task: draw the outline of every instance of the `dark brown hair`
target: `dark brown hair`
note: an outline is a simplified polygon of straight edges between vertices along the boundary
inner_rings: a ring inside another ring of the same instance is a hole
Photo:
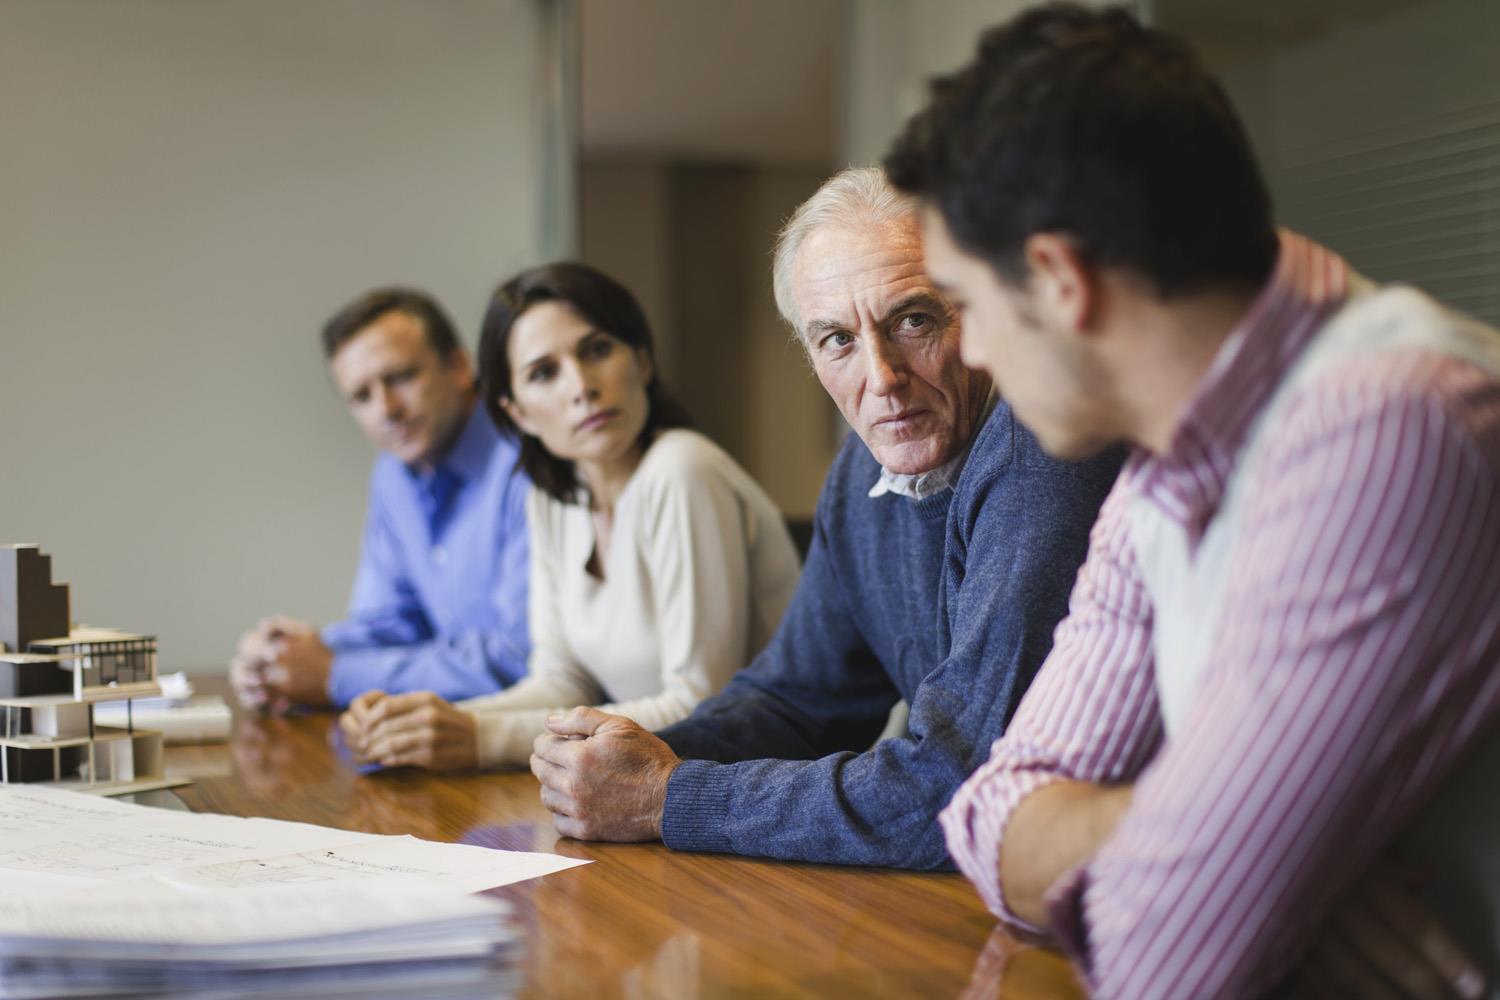
[[[479,349],[479,378],[484,407],[499,430],[520,439],[520,465],[534,484],[562,502],[579,502],[580,485],[573,463],[549,453],[538,439],[521,431],[500,406],[500,400],[514,398],[507,342],[516,320],[528,309],[541,302],[563,302],[601,330],[634,349],[645,351],[652,361],[653,376],[646,386],[648,405],[647,418],[639,440],[645,446],[662,430],[692,425],[687,412],[668,394],[656,372],[653,338],[643,312],[634,296],[623,286],[596,269],[578,262],[559,262],[528,269],[502,283],[492,295],[483,320]]]
[[[387,313],[398,312],[411,316],[421,322],[427,342],[441,359],[447,361],[460,346],[454,326],[438,304],[430,295],[415,289],[388,287],[369,291],[347,304],[325,323],[321,331],[321,341],[326,359],[331,359],[345,343]]]
[[[1040,232],[1067,233],[1096,266],[1126,268],[1148,279],[1162,298],[1228,285],[1258,287],[1268,277],[1278,251],[1269,196],[1244,129],[1221,86],[1182,38],[1143,26],[1125,8],[1094,9],[1074,3],[1053,3],[1027,11],[985,33],[971,64],[932,83],[928,105],[910,120],[883,163],[891,184],[937,208],[958,245],[989,263],[999,277],[1018,284],[1027,278],[1022,249],[1028,236]]]

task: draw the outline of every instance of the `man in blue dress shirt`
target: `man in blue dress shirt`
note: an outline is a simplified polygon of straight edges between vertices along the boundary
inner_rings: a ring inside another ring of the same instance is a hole
[[[243,705],[278,712],[293,705],[342,706],[369,688],[395,692],[431,690],[452,701],[499,690],[524,675],[529,647],[526,594],[529,571],[525,503],[529,482],[516,470],[517,444],[497,433],[477,399],[472,362],[440,307],[423,293],[383,288],[359,297],[328,321],[321,334],[331,377],[365,436],[382,451],[373,468],[361,556],[346,620],[319,628],[282,614],[268,617],[242,635],[229,673]]]

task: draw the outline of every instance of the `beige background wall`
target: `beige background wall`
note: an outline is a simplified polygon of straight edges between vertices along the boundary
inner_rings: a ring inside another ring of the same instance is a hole
[[[828,168],[745,163],[720,164],[659,158],[593,156],[582,162],[582,257],[620,279],[636,293],[654,327],[663,374],[698,426],[744,464],[788,516],[809,517],[841,433],[830,404],[775,310],[770,281],[771,246],[783,219],[825,179]]]
[[[556,103],[556,68],[541,0],[258,0],[254,3],[201,3],[166,0],[3,0],[0,4],[0,465],[0,539],[41,542],[72,591],[75,619],[159,633],[165,669],[222,665],[240,628],[279,609],[324,621],[341,613],[351,580],[371,454],[326,383],[315,331],[344,299],[378,282],[407,281],[435,291],[471,340],[486,292],[500,275],[572,247],[563,227],[570,151],[549,146],[543,111]]]

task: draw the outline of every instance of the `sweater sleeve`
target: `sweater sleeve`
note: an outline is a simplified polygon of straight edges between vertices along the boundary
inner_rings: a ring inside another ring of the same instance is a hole
[[[908,736],[884,740],[866,752],[843,751],[803,760],[684,761],[671,777],[663,824],[664,840],[670,847],[819,862],[934,869],[952,867],[935,816],[1004,727],[1018,697],[1050,648],[1052,629],[1065,610],[1067,595],[1086,545],[1087,530],[1108,487],[1109,474],[1088,478],[1061,464],[1043,460],[1007,463],[996,474],[963,484],[949,521],[951,581],[946,610],[951,633],[949,656],[923,679],[913,696]],[[870,694],[854,685],[850,700],[870,702]],[[780,662],[798,662],[791,649],[781,648]],[[837,632],[837,617],[825,623]]]

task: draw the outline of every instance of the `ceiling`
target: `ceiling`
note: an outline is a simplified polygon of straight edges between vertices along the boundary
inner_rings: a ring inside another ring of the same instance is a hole
[[[584,155],[659,156],[711,161],[827,166],[835,157],[837,87],[841,72],[842,4],[834,0],[583,0],[581,7],[581,135]]]

